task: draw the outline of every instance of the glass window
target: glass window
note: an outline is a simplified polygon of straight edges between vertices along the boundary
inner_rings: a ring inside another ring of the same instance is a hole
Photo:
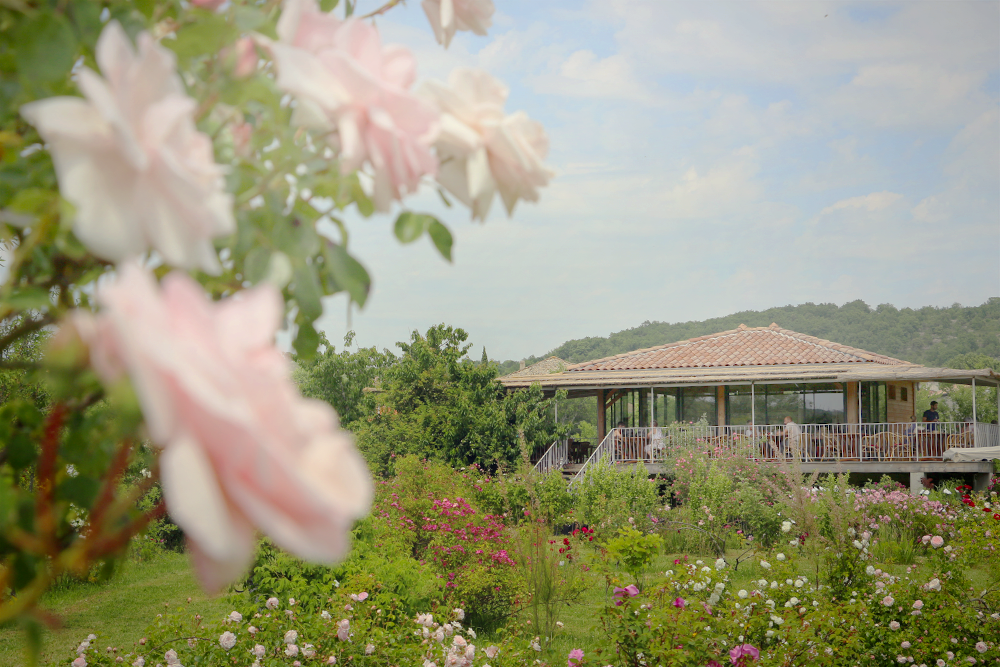
[[[717,402],[716,387],[686,387],[681,389],[680,396],[680,421],[696,422],[704,417],[708,424],[717,426]]]
[[[654,390],[655,399],[654,402],[654,412],[653,419],[661,426],[667,425],[679,420],[679,416],[677,411],[678,401],[677,399],[679,390],[676,388],[658,388]]]
[[[727,397],[726,416],[728,425],[739,426],[750,424],[753,416],[751,408],[751,402],[752,394],[750,386],[732,386],[727,388]]]
[[[823,424],[840,424],[846,422],[845,395],[841,384],[812,384],[804,385],[806,392],[806,408],[808,423]]]
[[[846,422],[845,399],[843,387],[838,384],[789,384],[787,385],[759,385],[755,387],[755,418],[757,424],[782,424],[785,417],[790,416],[795,422],[800,424],[813,423],[821,424],[842,423]],[[733,413],[729,419],[730,424],[743,424],[749,419],[749,389],[740,388],[734,397],[732,389],[729,398]]]

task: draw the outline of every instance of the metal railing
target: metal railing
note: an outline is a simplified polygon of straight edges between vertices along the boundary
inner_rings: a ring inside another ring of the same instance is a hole
[[[592,452],[578,472],[573,476],[568,485],[572,487],[583,478],[589,466],[603,457],[609,455],[610,447],[615,434],[619,429],[613,429]]]
[[[591,463],[606,455],[612,463],[662,463],[679,448],[692,449],[711,457],[744,456],[750,460],[819,462],[864,461],[941,461],[944,451],[951,448],[1000,446],[1000,425],[964,422],[929,423],[809,424],[741,426],[713,426],[702,424],[677,424],[666,427],[614,428],[596,449],[571,482],[581,479]]]
[[[568,462],[568,442],[566,439],[554,441],[534,465],[534,470],[543,474],[545,474],[554,469],[561,468]]]

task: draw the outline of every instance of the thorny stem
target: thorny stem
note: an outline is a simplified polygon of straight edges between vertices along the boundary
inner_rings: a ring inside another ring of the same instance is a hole
[[[382,6],[360,17],[361,20],[372,18],[383,14],[387,12],[397,5],[401,4],[404,0],[390,0]]]
[[[36,508],[37,530],[47,553],[52,556],[58,551],[55,520],[52,509],[54,495],[56,460],[58,455],[60,434],[67,411],[65,405],[60,402],[53,407],[46,420],[37,467],[38,481],[38,490],[36,498]]]
[[[116,452],[104,481],[96,502],[91,513],[91,523],[96,531],[100,532],[104,521],[105,515],[114,498],[114,493],[118,480],[125,470],[132,450],[131,441],[126,438]]]

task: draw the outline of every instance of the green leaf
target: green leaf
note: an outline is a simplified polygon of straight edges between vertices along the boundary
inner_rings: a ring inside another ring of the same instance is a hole
[[[426,230],[429,224],[434,218],[428,215],[404,211],[397,218],[395,222],[394,229],[395,235],[399,241],[405,244],[411,243],[421,237]]]
[[[147,19],[152,17],[156,4],[156,0],[132,0],[137,8]]]
[[[348,190],[349,200],[355,203],[360,214],[365,217],[370,217],[374,212],[374,204],[364,191],[356,175],[350,179],[345,179],[348,185]],[[344,209],[344,206],[339,207]]]
[[[371,278],[365,269],[359,262],[349,255],[344,247],[330,242],[324,248],[324,256],[327,268],[339,288],[347,291],[353,301],[363,307],[367,299],[371,285]]]
[[[265,13],[256,8],[242,5],[235,8],[235,22],[241,31],[254,31],[267,22],[267,17]]]
[[[259,283],[265,277],[270,256],[270,252],[265,248],[259,246],[250,250],[244,259],[243,270],[243,278],[253,284]]]
[[[329,12],[336,8],[338,4],[339,0],[320,0],[319,4],[321,11],[325,12]]]
[[[52,82],[67,77],[77,54],[77,41],[69,23],[63,15],[46,12],[40,12],[12,31],[16,41],[18,71],[22,80],[36,82]]]
[[[11,201],[9,207],[14,212],[36,215],[40,213],[45,208],[47,204],[51,203],[56,193],[50,190],[39,188],[26,188],[18,192]]]
[[[87,508],[91,506],[99,491],[100,483],[95,479],[81,475],[76,477],[68,478],[58,485],[58,497],[69,501],[80,507]]]
[[[320,337],[313,326],[311,322],[303,322],[298,325],[298,331],[293,346],[296,352],[297,356],[304,360],[309,360],[314,357],[320,341]]]
[[[227,22],[223,15],[203,11],[198,13],[198,19],[178,29],[175,41],[164,40],[163,44],[175,52],[182,65],[193,58],[202,55],[217,53],[220,49],[234,40],[238,35],[238,29]]]
[[[37,310],[47,307],[51,305],[49,290],[39,287],[26,287],[16,291],[8,298],[7,302],[15,308],[19,310]]]
[[[452,208],[452,204],[448,197],[443,189],[439,187],[437,188],[437,192],[439,196],[442,201],[448,208]]]
[[[293,276],[294,283],[291,291],[299,306],[299,312],[310,321],[314,320],[322,315],[321,291],[314,270],[309,266],[303,263],[294,267]]]
[[[427,230],[435,246],[439,252],[447,261],[452,262],[452,254],[453,238],[451,233],[447,227],[436,219],[432,218]]]
[[[16,470],[22,470],[33,464],[37,457],[38,453],[32,441],[28,435],[23,432],[17,432],[6,446],[7,456],[9,464]]]

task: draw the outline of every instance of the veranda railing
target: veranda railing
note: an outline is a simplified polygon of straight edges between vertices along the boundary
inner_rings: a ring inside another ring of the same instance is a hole
[[[751,460],[820,462],[883,461],[941,461],[945,449],[1000,446],[1000,425],[963,422],[933,423],[813,424],[740,426],[714,426],[702,424],[677,424],[666,427],[614,428],[595,450],[571,483],[581,479],[591,463],[606,455],[612,463],[644,462],[657,463],[665,461],[671,452],[683,447],[690,447],[709,456],[744,456]]]

